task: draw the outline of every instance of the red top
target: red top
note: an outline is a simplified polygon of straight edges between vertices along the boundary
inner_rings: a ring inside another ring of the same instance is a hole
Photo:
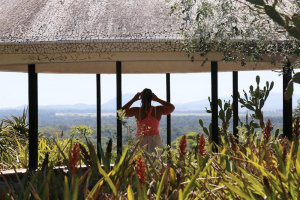
[[[151,116],[151,113],[153,109],[153,107],[152,105],[148,113],[147,109],[146,112],[148,115],[143,120],[139,121],[137,121],[137,131],[136,136],[143,135],[148,136],[159,135],[159,123],[160,121],[155,118]]]

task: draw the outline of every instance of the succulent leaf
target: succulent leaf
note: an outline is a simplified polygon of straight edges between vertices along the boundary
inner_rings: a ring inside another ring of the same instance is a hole
[[[220,99],[218,99],[218,104],[220,108],[221,110],[222,108],[222,100]]]
[[[300,84],[300,72],[298,72],[294,74],[293,78],[293,82]]]
[[[227,110],[229,107],[229,103],[225,102],[224,105],[224,110]]]
[[[203,120],[201,119],[199,119],[199,123],[201,127],[205,126],[203,124]]]
[[[220,110],[219,113],[219,118],[223,121],[225,121],[225,115],[224,110]]]
[[[228,109],[226,112],[226,122],[229,122],[232,116],[232,109]]]
[[[256,82],[258,86],[260,82],[260,77],[258,76],[256,76]]]

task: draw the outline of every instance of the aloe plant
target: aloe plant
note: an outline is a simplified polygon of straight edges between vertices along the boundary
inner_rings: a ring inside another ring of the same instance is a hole
[[[220,146],[217,154],[212,151],[212,145],[207,146],[204,135],[199,136],[197,149],[187,149],[186,141],[183,136],[177,149],[170,149],[170,156],[168,164],[164,162],[164,158],[157,157],[157,162],[153,162],[144,152],[145,146],[139,149],[139,145],[133,147],[127,146],[112,168],[107,168],[106,164],[101,165],[94,147],[91,142],[87,140],[86,147],[75,144],[72,153],[80,156],[75,165],[61,148],[57,146],[58,151],[62,154],[68,172],[54,169],[51,163],[45,164],[46,168],[40,168],[33,174],[27,173],[22,180],[18,180],[21,189],[16,190],[10,183],[6,194],[11,198],[16,199],[118,199],[195,199],[199,198],[206,199],[299,199],[300,190],[297,186],[300,178],[300,155],[299,140],[296,136],[299,130],[294,129],[294,140],[280,139],[270,138],[265,132],[259,142],[250,142],[246,145],[237,144],[229,133],[230,146]],[[80,168],[80,160],[87,165],[85,169]],[[78,170],[73,170],[74,166]]]
[[[13,186],[11,179],[1,173],[2,178],[7,184],[7,190],[3,190],[5,198],[16,199],[121,199],[171,199],[299,199],[300,195],[299,183],[300,177],[300,157],[299,118],[295,121],[293,129],[293,141],[280,137],[271,136],[272,124],[270,120],[263,122],[264,127],[258,126],[263,134],[259,135],[249,134],[249,138],[239,145],[233,135],[227,130],[231,115],[230,101],[219,101],[220,112],[219,116],[222,121],[222,126],[219,130],[227,140],[222,145],[218,146],[218,153],[212,152],[212,144],[203,134],[195,136],[196,145],[188,146],[188,135],[183,135],[178,142],[177,149],[167,148],[162,156],[149,155],[144,152],[146,145],[141,148],[139,142],[133,146],[129,145],[125,146],[122,155],[112,162],[112,140],[107,144],[106,151],[100,146],[101,162],[92,143],[84,135],[85,143],[80,139],[73,138],[63,139],[59,138],[57,133],[55,140],[39,138],[39,167],[33,175],[28,170],[21,180],[16,172],[16,179],[19,185],[18,189]],[[17,143],[20,149],[18,155],[21,161],[26,165],[28,157],[26,144]],[[245,132],[249,133],[249,127],[254,127],[246,121],[242,127]],[[57,169],[56,164],[64,165],[63,169]],[[258,97],[265,100],[267,98],[265,94]],[[265,91],[269,91],[268,86]]]
[[[25,140],[28,136],[28,132],[29,128],[27,120],[27,109],[24,109],[22,115],[18,116],[12,115],[10,117],[6,117],[6,118],[2,120],[10,133],[17,136],[18,137],[20,137],[20,141]]]

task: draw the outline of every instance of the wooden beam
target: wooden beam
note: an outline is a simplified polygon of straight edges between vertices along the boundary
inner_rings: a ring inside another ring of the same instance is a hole
[[[101,144],[101,78],[100,74],[96,74],[96,90],[97,98],[96,96],[97,113],[96,112],[97,120],[97,154],[101,164],[101,158],[99,148]]]
[[[105,52],[101,53],[97,52],[81,53],[66,53],[60,52],[56,54],[52,52],[51,55],[42,54],[0,54],[0,71],[13,72],[27,72],[27,65],[34,61],[36,66],[36,73],[71,73],[80,74],[84,73],[89,74],[115,74],[116,70],[115,65],[116,61],[122,60],[122,74],[133,73],[160,73],[164,74],[169,73],[191,73],[210,72],[210,61],[218,61],[218,72],[241,71],[256,71],[277,69],[281,71],[281,65],[271,65],[272,58],[267,56],[263,57],[263,62],[257,62],[257,63],[246,60],[247,64],[243,67],[238,59],[236,62],[222,62],[224,52],[209,52],[206,58],[208,59],[202,68],[198,65],[202,65],[205,58],[204,57],[196,56],[194,62],[191,62],[190,58],[187,57],[184,52]],[[291,58],[291,62],[296,59],[296,56]],[[280,55],[277,56],[279,60]],[[239,59],[243,57],[238,57]]]
[[[122,74],[122,63],[119,61],[117,61],[116,64],[116,87],[117,95],[116,93],[117,101],[117,110],[121,109],[122,105],[122,78],[121,80]],[[122,154],[122,123],[120,119],[118,119],[118,112],[117,114],[117,154],[120,155]]]
[[[218,62],[211,62],[211,96],[212,106],[211,111],[212,109],[212,141],[217,145],[219,144],[218,122]],[[214,147],[214,151],[217,152],[217,149],[215,145]]]
[[[283,135],[291,140],[292,138],[292,123],[293,125],[292,116],[292,98],[289,100],[285,100],[284,97],[284,93],[287,86],[292,77],[291,63],[289,61],[284,68],[283,66]]]
[[[232,73],[233,79],[233,136],[234,134],[235,138],[238,138],[238,129],[236,128],[238,125],[238,73],[239,72],[235,71]]]
[[[171,114],[168,114],[167,117],[167,145],[170,146],[171,146]],[[166,96],[167,102],[171,103],[170,102],[170,73],[167,73],[166,76]]]
[[[29,105],[29,111],[28,109],[29,115],[29,165],[29,170],[32,171],[36,170],[38,166],[38,76],[35,70],[35,66],[34,64],[30,64],[29,66],[28,64],[28,79]]]

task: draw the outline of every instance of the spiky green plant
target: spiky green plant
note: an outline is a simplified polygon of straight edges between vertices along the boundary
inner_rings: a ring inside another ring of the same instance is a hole
[[[24,109],[22,115],[17,116],[13,115],[9,116],[11,117],[7,117],[1,121],[4,122],[5,127],[7,127],[9,132],[14,135],[15,135],[20,138],[19,139],[21,142],[21,139],[24,140],[28,137],[28,128],[29,126],[27,120],[27,109]]]
[[[87,150],[80,148],[81,158],[86,165],[83,170],[78,163],[74,165],[78,170],[72,171],[69,159],[59,146],[56,147],[62,155],[68,173],[55,168],[50,163],[44,170],[39,169],[33,174],[28,173],[19,181],[20,187],[19,191],[9,185],[8,195],[13,199],[102,199],[228,199],[298,199],[300,195],[299,183],[300,173],[300,153],[299,142],[295,134],[292,142],[286,139],[279,140],[274,138],[262,139],[257,143],[250,143],[247,147],[237,144],[235,138],[229,135],[231,145],[219,147],[219,153],[212,152],[212,147],[205,145],[205,139],[202,135],[199,139],[198,150],[188,149],[171,150],[168,163],[163,162],[163,158],[158,157],[158,162],[153,162],[144,152],[145,146],[139,149],[139,145],[133,147],[127,146],[124,151],[111,168],[100,164],[96,151],[91,142],[87,141]],[[187,147],[182,143],[181,148]]]
[[[257,85],[255,89],[252,85],[250,85],[249,90],[249,94],[247,94],[243,89],[244,94],[244,98],[241,98],[239,94],[238,96],[239,96],[238,100],[241,104],[242,107],[246,107],[246,108],[254,113],[250,115],[252,119],[258,120],[258,123],[254,122],[252,122],[252,126],[255,128],[259,128],[258,127],[262,128],[265,126],[264,123],[264,119],[262,109],[268,97],[270,92],[274,86],[274,82],[272,80],[271,84],[269,84],[268,80],[262,90],[259,85],[260,83],[260,77],[256,75],[256,81]]]

